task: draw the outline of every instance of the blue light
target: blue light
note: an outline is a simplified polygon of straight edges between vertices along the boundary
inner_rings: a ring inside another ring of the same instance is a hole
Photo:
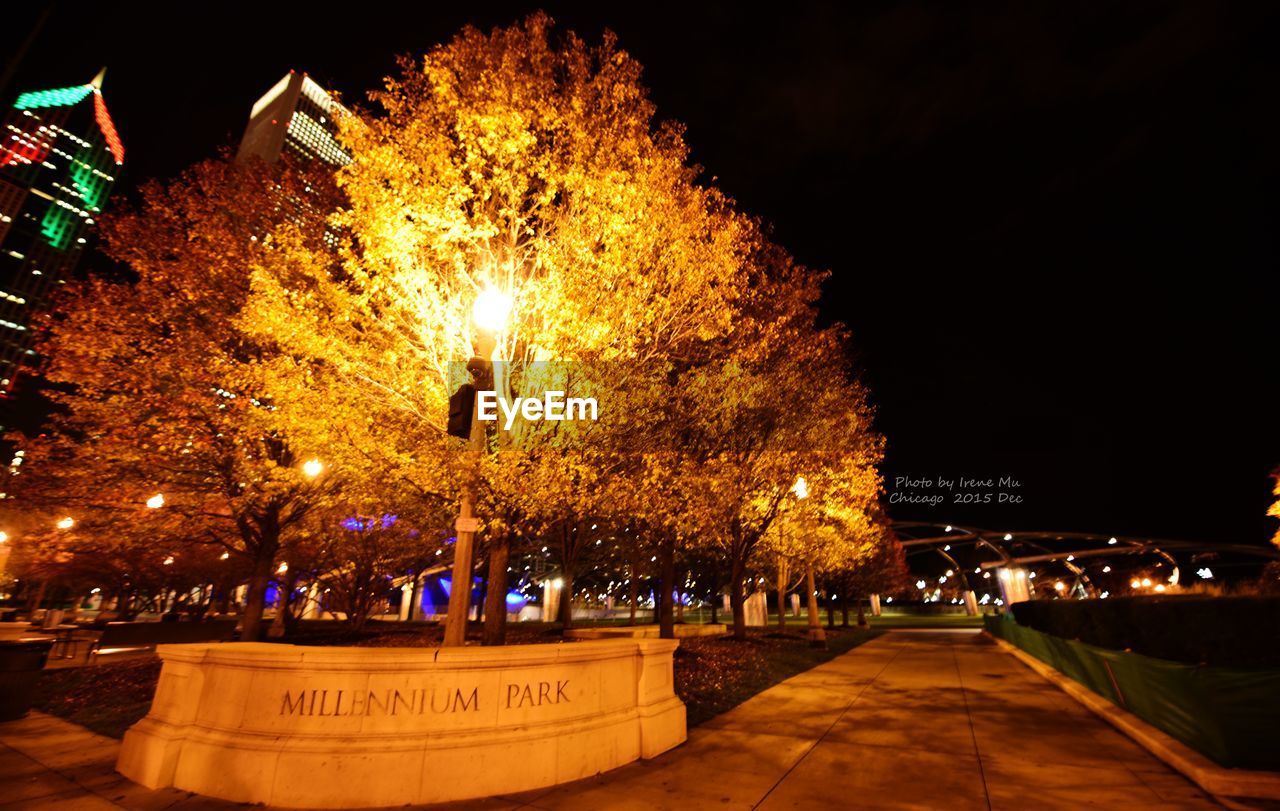
[[[506,599],[507,609],[509,613],[515,613],[521,611],[529,601],[527,597],[515,591],[507,592]]]

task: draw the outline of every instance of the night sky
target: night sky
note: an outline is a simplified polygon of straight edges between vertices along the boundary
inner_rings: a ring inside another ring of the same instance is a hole
[[[1270,536],[1268,472],[1280,463],[1280,354],[1274,325],[1280,290],[1277,278],[1277,16],[1262,5],[1196,3],[1049,4],[779,4],[770,16],[745,16],[737,4],[377,4],[327,13],[296,4],[219,2],[190,10],[156,4],[64,3],[54,12],[0,97],[7,106],[19,91],[84,83],[107,64],[104,93],[129,154],[118,194],[148,177],[165,177],[239,139],[252,102],[293,67],[355,102],[394,67],[394,54],[423,52],[469,22],[484,28],[512,22],[539,7],[593,42],[607,26],[642,63],[661,116],[684,121],[696,160],[747,209],[773,223],[776,237],[804,263],[832,270],[823,315],[848,324],[889,445],[888,484],[898,475],[1020,479],[1021,505],[893,507],[892,516],[1016,530],[1065,530],[1260,543]],[[8,60],[39,15],[32,7],[7,11],[0,52]]]

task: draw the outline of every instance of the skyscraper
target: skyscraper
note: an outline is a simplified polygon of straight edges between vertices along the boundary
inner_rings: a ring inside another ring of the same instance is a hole
[[[63,282],[78,260],[97,217],[102,210],[124,160],[124,150],[101,94],[104,68],[88,84],[22,93],[7,112],[0,137],[0,396],[12,388],[23,363],[35,355],[31,347],[31,315],[54,286]]]
[[[247,127],[237,152],[237,161],[253,156],[273,163],[283,154],[291,154],[305,160],[317,159],[334,166],[341,166],[350,162],[350,157],[340,146],[335,136],[338,128],[334,117],[347,113],[326,91],[304,73],[291,71],[254,104]]]

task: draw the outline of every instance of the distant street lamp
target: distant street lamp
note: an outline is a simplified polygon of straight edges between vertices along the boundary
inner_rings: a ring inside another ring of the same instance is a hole
[[[810,556],[806,561],[806,586],[807,594],[808,632],[807,636],[811,647],[820,648],[826,648],[826,639],[824,631],[819,620],[815,576],[812,560]],[[803,500],[809,496],[810,490],[805,478],[800,475],[791,489],[792,493],[799,499]]]
[[[72,517],[68,516],[60,519],[56,522],[56,528],[65,530],[70,529],[77,523]]]
[[[443,646],[464,646],[472,589],[474,541],[480,523],[474,513],[474,495],[468,481],[462,488],[458,518],[455,525],[456,535],[452,582],[443,640]],[[494,287],[487,287],[477,297],[473,305],[472,320],[476,334],[475,348],[479,363],[468,364],[478,372],[479,390],[492,385],[492,357],[497,345],[497,336],[505,329],[512,307],[511,297]],[[485,430],[478,417],[478,396],[473,399],[468,440],[469,449],[478,457],[485,450]]]
[[[306,461],[303,465],[303,473],[309,478],[315,479],[324,471],[324,465],[319,459],[313,458]]]
[[[164,506],[165,501],[163,494],[157,494],[147,499],[146,506],[151,509],[158,509]]]

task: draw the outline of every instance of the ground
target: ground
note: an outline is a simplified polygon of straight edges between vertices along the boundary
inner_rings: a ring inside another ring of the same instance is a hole
[[[828,649],[822,650],[809,647],[803,625],[793,624],[782,634],[773,629],[752,629],[745,643],[717,636],[683,639],[675,657],[674,673],[676,693],[686,704],[691,727],[728,709],[780,681],[830,659],[874,637],[878,632],[844,628],[828,629]],[[50,670],[43,672],[35,705],[40,711],[65,718],[105,736],[121,738],[125,730],[147,713],[161,667],[157,657],[150,656],[69,669]],[[440,643],[441,630],[436,624],[397,624],[373,625],[367,633],[356,635],[331,629],[306,633],[298,640],[305,644],[336,644],[366,646],[434,646]],[[535,623],[512,624],[508,637],[509,644],[562,643],[558,626]]]
[[[525,809],[551,811],[582,809],[682,809],[960,809],[991,810],[1110,808],[1208,809],[1221,808],[1200,790],[1016,660],[971,631],[892,631],[774,686],[692,730],[686,744],[657,757],[576,782],[513,796],[443,806],[436,809]],[[47,715],[35,714],[24,720],[0,725],[0,809],[218,809],[236,807],[176,790],[147,791],[112,772],[119,744]]]

